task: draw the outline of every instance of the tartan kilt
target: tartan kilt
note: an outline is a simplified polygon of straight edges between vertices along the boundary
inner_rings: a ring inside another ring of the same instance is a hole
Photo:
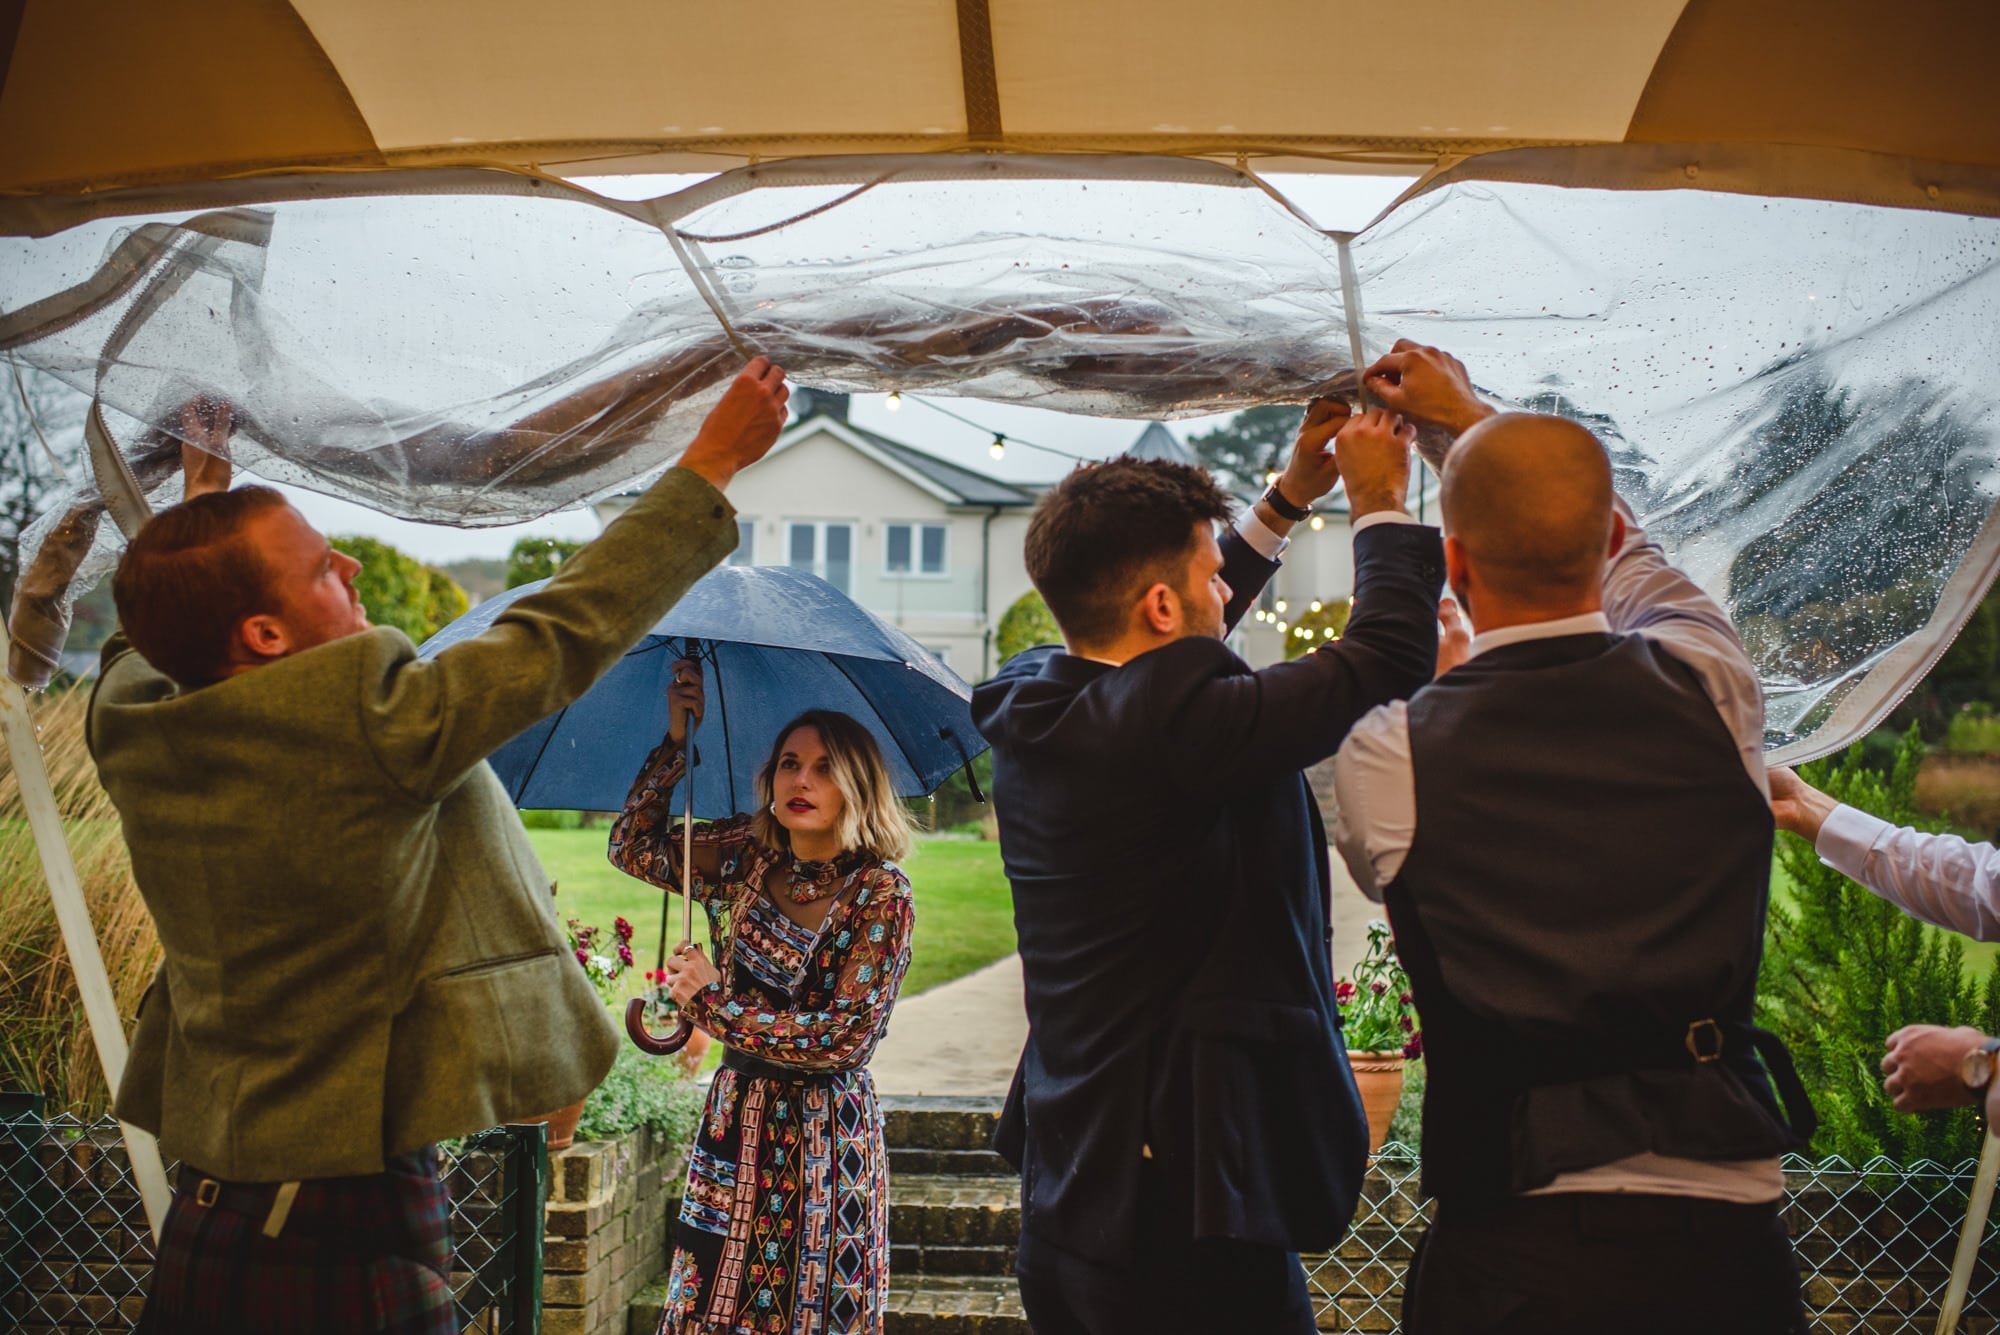
[[[303,1181],[278,1238],[262,1236],[268,1210],[231,1210],[229,1194],[207,1208],[194,1199],[201,1172],[184,1165],[160,1237],[145,1309],[136,1328],[140,1335],[212,1335],[223,1331],[255,1335],[343,1335],[364,1331],[384,1335],[457,1335],[450,1283],[452,1248],[448,1193],[439,1176],[436,1149],[391,1157],[382,1174]]]

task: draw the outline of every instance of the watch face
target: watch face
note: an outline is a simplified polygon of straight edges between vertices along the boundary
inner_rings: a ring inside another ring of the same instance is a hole
[[[1973,1089],[1983,1089],[1992,1081],[1994,1066],[1994,1050],[1983,1046],[1966,1054],[1961,1063],[1961,1079],[1966,1086]]]

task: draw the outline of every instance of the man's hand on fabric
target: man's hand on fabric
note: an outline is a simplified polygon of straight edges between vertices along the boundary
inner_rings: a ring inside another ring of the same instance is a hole
[[[1462,362],[1444,351],[1406,339],[1397,341],[1391,352],[1370,365],[1364,376],[1365,387],[1381,405],[1418,423],[1440,427],[1456,436],[1495,411],[1479,401]]]
[[[664,964],[665,987],[675,1001],[684,1005],[709,986],[720,981],[719,972],[698,946],[684,943]]]
[[[1934,1025],[1910,1025],[1890,1034],[1881,1066],[1884,1073],[1884,1091],[1890,1095],[1897,1110],[1906,1113],[1962,1106],[1975,1101],[1975,1093],[1964,1084],[1961,1073],[1963,1058],[1983,1043],[1987,1036],[1970,1027],[1947,1028]]]
[[[232,467],[227,445],[233,430],[233,407],[225,400],[198,397],[183,405],[179,413],[181,460],[184,478],[184,500],[205,494],[229,490],[232,480]]]
[[[1351,410],[1345,402],[1334,399],[1315,399],[1310,405],[1299,429],[1292,453],[1278,484],[1286,499],[1296,505],[1310,506],[1331,491],[1340,480],[1340,470],[1330,446],[1340,429],[1350,420]]]
[[[736,472],[763,458],[784,428],[790,391],[783,369],[761,356],[752,360],[728,388],[678,462],[703,477],[719,489],[725,488]]]
[[[1338,429],[1334,443],[1334,456],[1348,496],[1351,520],[1382,511],[1404,512],[1411,467],[1410,450],[1416,428],[1391,411],[1376,408],[1348,418]]]

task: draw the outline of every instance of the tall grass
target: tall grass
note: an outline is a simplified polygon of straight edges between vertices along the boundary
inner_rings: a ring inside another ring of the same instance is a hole
[[[4,750],[0,747],[0,1088],[44,1092],[50,1109],[93,1118],[108,1109],[109,1096],[53,910],[46,879],[21,805],[17,780]],[[78,688],[34,698],[34,713],[65,828],[121,1015],[128,1024],[161,958],[155,929],[133,880],[115,809],[99,783],[82,734],[89,689]]]

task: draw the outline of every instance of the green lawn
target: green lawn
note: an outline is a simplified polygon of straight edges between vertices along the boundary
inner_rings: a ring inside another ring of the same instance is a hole
[[[995,842],[946,837],[922,837],[903,867],[912,881],[916,910],[912,962],[902,992],[908,996],[972,971],[1016,950],[1010,897]],[[609,930],[615,918],[623,915],[636,928],[634,946],[642,968],[652,968],[658,951],[662,895],[657,888],[619,873],[605,860],[606,829],[531,829],[528,833],[547,872],[558,883],[558,913]],[[705,940],[705,925],[697,922],[697,940]],[[672,931],[678,932],[678,903]]]

